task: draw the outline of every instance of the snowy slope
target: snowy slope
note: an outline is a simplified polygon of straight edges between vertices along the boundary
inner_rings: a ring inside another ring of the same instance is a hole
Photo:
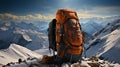
[[[95,57],[93,58],[83,58],[81,62],[81,64],[77,63],[71,64],[71,67],[120,67],[120,64],[116,63],[112,63],[102,60],[98,59],[100,58]],[[54,65],[52,64],[43,64],[41,63],[41,59],[32,59],[34,60],[29,60],[24,62],[24,61],[20,63],[11,64],[9,65],[5,65],[5,67],[54,67]],[[48,49],[41,49],[36,51],[39,52],[37,53],[44,55],[44,54],[48,54]],[[68,63],[64,63],[64,65],[63,63],[61,67],[69,67]],[[56,64],[55,67],[58,67]]]
[[[42,56],[24,47],[20,46],[16,44],[11,44],[9,48],[8,49],[0,50],[0,64],[6,64],[12,62],[17,62],[19,58],[24,59],[37,57],[35,58],[42,58]]]
[[[107,26],[94,34],[94,39],[90,41],[88,45],[87,44],[87,49],[88,49],[86,53],[88,57],[95,56],[97,56],[101,58],[101,59],[105,59],[111,61],[117,62],[120,63],[120,51],[119,53],[120,49],[120,19],[116,20],[114,22],[110,23],[107,25],[105,25]]]
[[[48,45],[48,39],[47,35],[39,32],[35,30],[26,30],[18,28],[16,29],[15,29],[14,33],[16,34],[20,34],[25,37],[23,38],[25,39],[30,43],[25,43],[26,45],[24,46],[31,50],[35,50],[43,48],[46,48]],[[16,43],[16,39],[19,39],[20,38],[17,38],[13,39]],[[21,43],[24,44],[24,42]]]
[[[82,30],[86,32],[90,35],[91,35],[99,30],[104,27],[103,25],[92,20],[90,20],[85,23],[81,23],[82,29]]]

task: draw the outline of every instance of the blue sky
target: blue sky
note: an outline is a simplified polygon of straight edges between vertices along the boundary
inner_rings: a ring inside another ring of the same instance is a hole
[[[81,16],[111,16],[120,15],[120,0],[0,0],[0,14],[5,14],[5,13],[19,16],[32,15],[38,14],[43,15],[55,15],[55,14],[57,10],[58,9],[63,8],[72,9],[76,11],[77,11],[77,13]]]

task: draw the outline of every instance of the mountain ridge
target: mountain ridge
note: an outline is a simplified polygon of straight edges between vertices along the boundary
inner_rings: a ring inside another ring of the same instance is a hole
[[[91,40],[90,40],[88,45],[87,46],[87,52],[86,52],[88,57],[95,56],[102,57],[100,58],[105,59],[111,61],[118,62],[119,64],[120,59],[119,61],[120,57],[118,56],[120,56],[119,52],[120,50],[119,45],[120,47],[120,34],[119,36],[120,32],[120,19],[114,21],[113,22],[108,24],[107,26],[106,24],[106,27],[97,32],[92,36],[95,37]]]

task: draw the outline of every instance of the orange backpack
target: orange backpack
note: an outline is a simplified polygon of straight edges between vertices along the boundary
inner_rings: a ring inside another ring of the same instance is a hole
[[[56,16],[57,23],[56,24],[56,46],[58,54],[58,57],[62,57],[64,54],[66,52],[70,54],[81,54],[83,51],[83,46],[82,48],[83,41],[83,37],[80,24],[79,21],[79,19],[76,12],[72,10],[65,9],[61,9],[57,11]],[[61,47],[62,45],[63,49],[59,47]]]

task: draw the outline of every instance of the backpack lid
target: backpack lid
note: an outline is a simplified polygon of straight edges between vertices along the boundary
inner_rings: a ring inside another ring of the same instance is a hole
[[[63,11],[64,12],[75,13],[75,11],[70,9],[60,9],[56,12],[59,13],[61,13]]]
[[[78,21],[78,17],[77,14],[74,10],[68,9],[59,9],[56,14],[56,18],[57,22],[62,23],[64,23],[67,19],[71,18],[72,19],[77,19]]]

